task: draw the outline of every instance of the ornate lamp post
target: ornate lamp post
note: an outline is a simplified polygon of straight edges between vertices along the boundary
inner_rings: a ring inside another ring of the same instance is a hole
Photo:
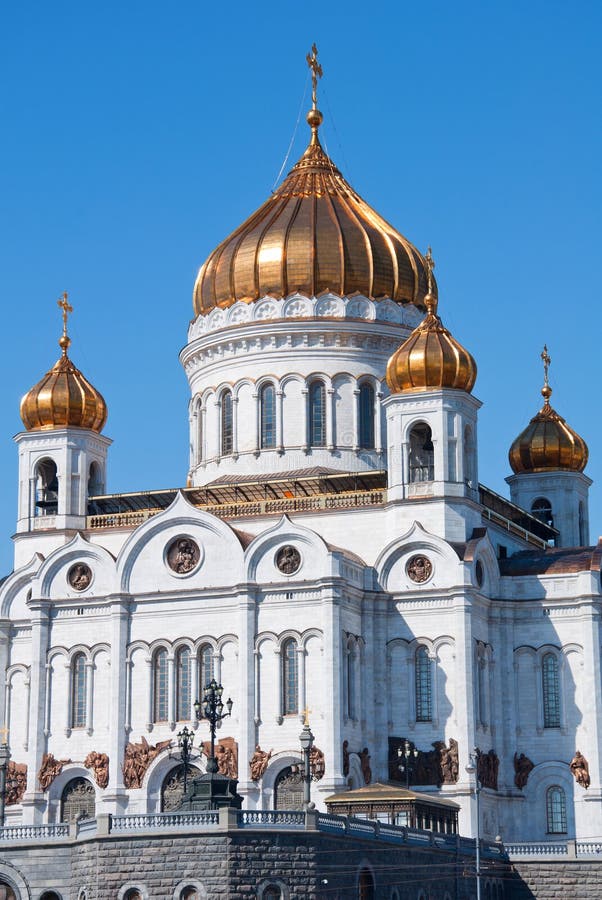
[[[409,780],[414,771],[414,761],[418,758],[419,752],[416,748],[412,749],[410,742],[406,739],[403,746],[398,748],[397,753],[400,763],[398,767],[401,772],[405,772],[406,780],[406,789],[409,790]]]
[[[314,740],[314,736],[309,727],[308,710],[304,710],[305,718],[302,732],[299,737],[304,759],[303,770],[304,794],[303,806],[306,810],[313,807],[310,800],[310,788],[312,775],[310,758]]]
[[[202,703],[197,700],[194,705],[197,719],[205,718],[210,722],[211,750],[207,765],[207,773],[218,773],[217,761],[215,757],[215,736],[217,724],[230,715],[233,707],[233,701],[229,697],[225,704],[222,702],[223,686],[213,678],[204,690]],[[225,705],[228,712],[223,712]]]
[[[188,766],[190,759],[193,745],[194,735],[186,726],[177,734],[177,736],[181,757],[184,767],[183,795],[185,796],[187,791],[187,782]]]
[[[474,748],[473,752],[469,755],[469,764],[466,768],[466,772],[470,775],[474,774],[475,778],[476,814],[476,847],[475,856],[476,878],[476,894],[477,900],[481,900],[480,865],[480,797],[481,785],[479,777],[479,759],[481,755],[479,748]]]

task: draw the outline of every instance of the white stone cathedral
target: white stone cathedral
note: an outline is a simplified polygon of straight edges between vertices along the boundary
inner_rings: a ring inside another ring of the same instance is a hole
[[[182,491],[107,494],[109,439],[101,434],[107,415],[104,399],[70,360],[65,295],[60,360],[22,400],[24,431],[17,435],[19,484],[14,570],[0,585],[0,720],[8,729],[7,824],[57,822],[85,812],[151,813],[173,808],[181,788],[182,764],[177,735],[186,727],[195,734],[190,767],[205,772],[209,729],[194,707],[212,677],[233,700],[232,714],[217,731],[220,770],[237,774],[246,809],[285,808],[298,802],[299,735],[306,710],[316,742],[312,801],[323,810],[325,797],[373,782],[405,782],[396,751],[406,740],[414,750],[411,789],[458,802],[462,833],[476,833],[474,776],[467,772],[473,747],[480,748],[481,834],[508,842],[602,835],[600,547],[589,547],[587,445],[550,406],[549,357],[544,351],[544,404],[509,450],[511,502],[478,483],[476,362],[441,324],[431,253],[424,256],[353,191],[321,146],[314,90],[310,144],[277,191],[208,256],[194,286],[194,317],[181,358],[191,389],[189,474]]]

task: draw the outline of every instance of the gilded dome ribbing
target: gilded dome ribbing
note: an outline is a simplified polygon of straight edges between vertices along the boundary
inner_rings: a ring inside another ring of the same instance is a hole
[[[425,297],[427,315],[389,359],[386,375],[387,384],[392,393],[448,388],[471,392],[476,379],[477,367],[474,358],[450,333],[443,325],[437,313],[437,299],[429,290]],[[427,267],[428,279],[432,284],[432,270],[434,264],[429,247],[425,260]]]
[[[66,293],[58,304],[63,307],[63,333],[59,341],[62,351],[62,355],[52,368],[22,399],[20,407],[20,414],[27,431],[36,431],[70,427],[86,428],[100,433],[106,422],[107,416],[107,407],[104,399],[72,362],[67,353],[71,342],[66,332],[66,316],[72,309],[67,302]]]
[[[545,404],[514,441],[509,451],[509,461],[514,474],[553,471],[566,471],[581,472],[585,469],[588,459],[588,449],[585,442],[550,405],[549,401],[552,391],[548,381],[548,368],[551,361],[545,346],[542,355],[544,363],[544,385],[541,391]]]
[[[361,294],[374,300],[389,298],[399,303],[412,303],[423,308],[427,285],[425,260],[416,248],[380,216],[350,187],[321,146],[317,133],[323,115],[315,108],[306,116],[313,132],[308,148],[281,185],[264,204],[214,250],[200,269],[194,289],[193,302],[195,315],[207,313],[216,307],[227,307],[238,301],[251,303],[266,295],[279,299],[296,292],[310,297],[330,291],[341,296]]]

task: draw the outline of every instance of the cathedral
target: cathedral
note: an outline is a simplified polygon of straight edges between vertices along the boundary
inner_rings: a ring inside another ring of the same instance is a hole
[[[177,809],[185,780],[206,771],[210,729],[200,710],[205,686],[215,678],[228,709],[216,732],[218,770],[236,780],[246,810],[302,809],[300,731],[308,721],[313,735],[311,802],[324,811],[327,799],[383,783],[456,805],[461,834],[508,842],[590,838],[602,835],[601,547],[589,544],[587,444],[552,406],[548,349],[542,352],[542,402],[533,384],[533,417],[518,436],[507,434],[509,500],[479,482],[477,361],[443,323],[449,299],[435,280],[433,253],[422,253],[354,191],[321,145],[317,87],[321,71],[314,53],[310,60],[313,82],[307,149],[266,202],[217,246],[201,266],[193,291],[193,316],[180,360],[190,384],[188,477],[180,490],[110,494],[106,400],[71,360],[68,297],[59,300],[63,323],[58,361],[21,400],[22,431],[16,436],[19,486],[13,572],[0,583],[0,701],[10,755],[6,776],[6,824],[53,824],[101,814],[148,814]]]

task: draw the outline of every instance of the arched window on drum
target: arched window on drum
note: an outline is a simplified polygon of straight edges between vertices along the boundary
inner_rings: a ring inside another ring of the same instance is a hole
[[[233,403],[232,392],[226,389],[221,396],[221,416],[220,429],[221,433],[220,448],[222,456],[229,455],[233,453]]]
[[[267,449],[276,447],[276,392],[273,384],[269,383],[262,386],[260,393],[260,443],[261,449]]]
[[[375,445],[375,393],[373,387],[368,383],[365,382],[361,384],[359,394],[359,447],[363,449],[374,449]]]

